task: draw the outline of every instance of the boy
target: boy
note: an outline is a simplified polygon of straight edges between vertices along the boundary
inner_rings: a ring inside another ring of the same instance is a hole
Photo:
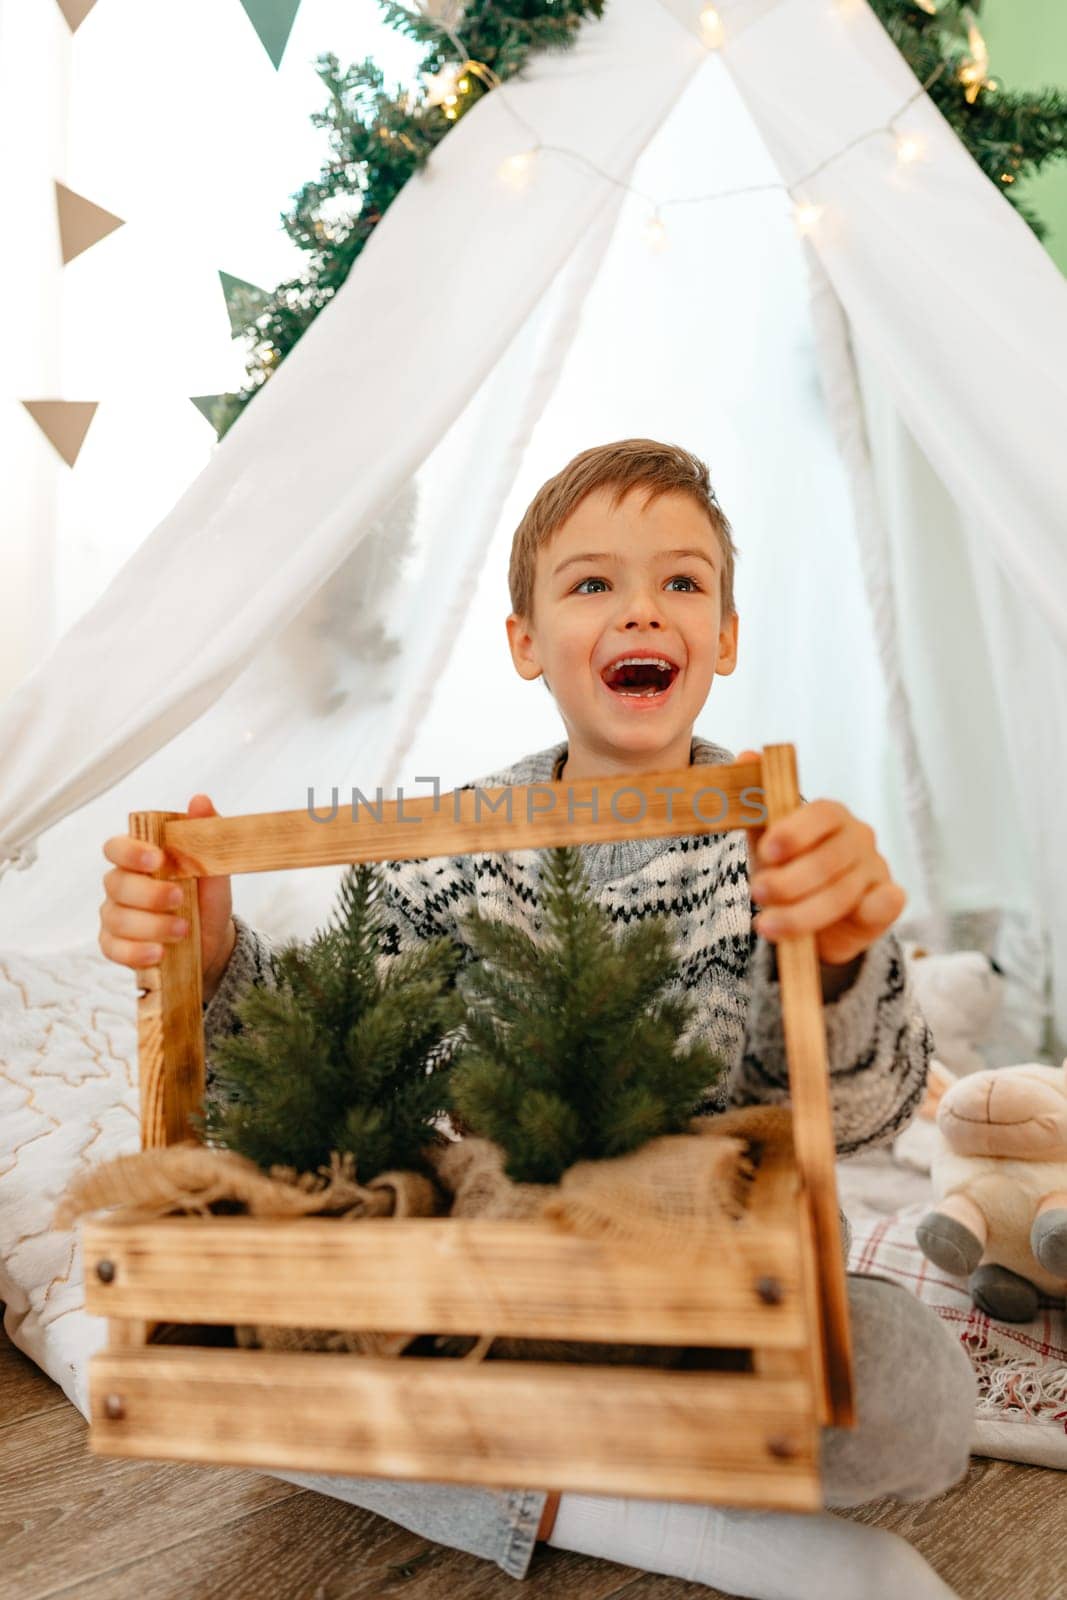
[[[554,694],[568,737],[476,781],[481,788],[664,771],[736,758],[692,731],[716,675],[732,673],[737,662],[733,532],[711,488],[706,465],[682,448],[639,438],[584,450],[538,491],[515,533],[508,580],[513,608],[505,625],[515,670]],[[774,941],[798,931],[815,933],[822,980],[835,1143],[841,1155],[890,1142],[909,1123],[923,1093],[932,1037],[909,989],[898,940],[889,932],[906,899],[877,850],[873,832],[842,805],[822,798],[764,829],[752,878],[745,832],[584,844],[579,846],[591,891],[615,922],[665,914],[677,939],[685,986],[699,1001],[699,1032],[729,1063],[729,1072],[694,1111],[784,1098],[789,1094]],[[278,1474],[371,1507],[440,1540],[493,1557],[511,1574],[524,1577],[538,1535],[612,1560],[648,1565],[646,1536],[672,1515],[677,1542],[699,1512],[696,1559],[677,1573],[747,1594],[945,1594],[948,1592],[921,1562],[905,1579],[900,1563],[912,1560],[877,1536],[885,1588],[857,1588],[855,1564],[872,1549],[869,1529],[840,1592],[820,1560],[811,1566],[813,1519],[564,1494],[552,1529],[553,1502],[542,1491],[496,1493],[448,1486]],[[851,1506],[884,1494],[921,1500],[962,1475],[967,1459],[976,1383],[964,1353],[933,1313],[882,1279],[849,1277],[859,1420],[854,1430],[823,1429],[822,1471],[827,1505]],[[463,944],[458,918],[473,907],[537,933],[540,927],[537,850],[383,863],[385,952],[443,933]],[[232,1005],[249,982],[271,982],[271,946],[232,911],[228,879],[200,881],[206,1044],[239,1026]],[[110,839],[103,849],[119,870],[106,874],[101,949],[132,967],[159,961],[142,941],[184,936],[161,914],[169,890],[144,876],[143,844]],[[770,1588],[768,1538],[782,1538],[789,1590]],[[822,1555],[856,1539],[837,1518],[820,1518]],[[756,1518],[758,1560],[745,1554],[746,1530]],[[190,815],[213,814],[210,800],[197,796]],[[626,1539],[635,1538],[643,1563],[634,1563]],[[208,1063],[208,1095],[222,1089]]]

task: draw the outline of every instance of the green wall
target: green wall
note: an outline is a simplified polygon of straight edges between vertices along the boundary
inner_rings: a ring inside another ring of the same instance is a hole
[[[979,12],[980,24],[990,50],[990,75],[1011,89],[1039,89],[1052,86],[1067,90],[1067,0],[983,0]],[[1023,192],[1050,229],[1045,244],[1060,267],[1067,275],[1067,156],[1046,167],[1039,175],[1028,180]]]

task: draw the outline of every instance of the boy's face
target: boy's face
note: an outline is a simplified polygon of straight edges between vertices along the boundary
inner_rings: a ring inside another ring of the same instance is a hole
[[[506,626],[515,668],[527,679],[546,676],[568,732],[568,773],[604,764],[666,771],[688,765],[692,728],[716,674],[730,674],[736,666],[738,617],[720,617],[721,548],[706,513],[686,494],[668,492],[645,507],[647,488],[638,486],[613,508],[608,487],[591,492],[538,553],[534,590],[534,621],[510,613]],[[636,654],[659,655],[674,666],[654,694],[626,693],[625,682],[609,687],[609,666],[619,658]]]

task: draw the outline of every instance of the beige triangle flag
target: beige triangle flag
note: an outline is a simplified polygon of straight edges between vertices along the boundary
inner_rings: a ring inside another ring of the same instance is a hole
[[[105,210],[57,181],[55,185],[61,244],[62,258],[64,265],[124,224],[124,220]]]
[[[59,7],[70,29],[74,34],[94,7],[96,0],[58,0]]]
[[[66,463],[73,468],[76,461],[99,402],[51,400],[22,401],[25,408]]]

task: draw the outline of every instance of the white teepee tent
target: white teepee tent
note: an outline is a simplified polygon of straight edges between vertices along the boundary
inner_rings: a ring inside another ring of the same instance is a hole
[[[0,707],[0,859],[11,866],[0,882],[0,947],[49,951],[95,938],[104,838],[125,829],[129,809],[180,808],[202,790],[226,813],[299,807],[310,789],[459,783],[562,736],[548,699],[510,674],[503,634],[509,535],[535,487],[581,447],[632,434],[674,439],[705,457],[740,544],[741,670],[714,690],[699,729],[734,748],[784,738],[797,743],[805,792],[836,794],[872,822],[919,916],[990,909],[1000,917],[1001,956],[1039,994],[1047,983],[1057,1035],[1067,1037],[1067,869],[1058,857],[1055,825],[1067,784],[1067,458],[1067,286],[1028,229],[956,140],[863,0],[720,0],[722,48],[702,39],[697,0],[615,0],[568,53],[544,56],[466,115],[390,208],[342,290],[219,446],[208,467],[48,658]],[[293,881],[240,880],[237,907],[265,928],[307,930],[333,898],[335,869]],[[922,141],[923,160],[901,165],[889,122]],[[504,181],[502,164],[538,144],[522,184]],[[668,247],[653,252],[641,229],[659,204]],[[802,241],[792,215],[798,200],[822,209]]]

